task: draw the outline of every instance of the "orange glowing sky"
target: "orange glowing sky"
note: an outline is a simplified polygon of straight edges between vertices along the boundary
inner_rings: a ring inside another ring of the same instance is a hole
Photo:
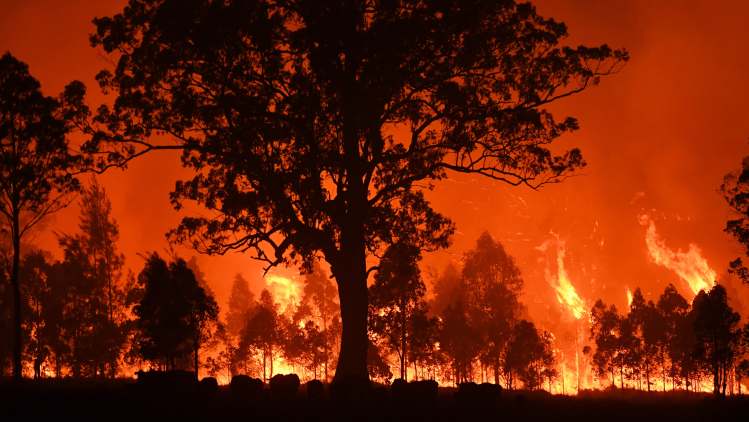
[[[477,177],[457,176],[440,184],[430,196],[436,209],[453,218],[459,227],[451,250],[427,257],[426,266],[441,268],[448,259],[458,260],[463,251],[472,245],[480,232],[487,229],[515,255],[526,278],[528,308],[538,316],[557,301],[544,273],[557,268],[553,248],[538,249],[543,243],[558,237],[566,243],[565,270],[585,301],[591,303],[600,296],[622,308],[626,307],[626,289],[642,286],[647,299],[660,292],[668,282],[674,282],[684,295],[690,291],[675,273],[650,261],[645,241],[646,227],[639,223],[645,213],[657,224],[658,234],[671,249],[687,251],[691,242],[699,246],[705,259],[720,276],[740,248],[721,230],[730,214],[718,190],[724,174],[739,166],[741,157],[749,153],[749,110],[745,103],[749,87],[747,50],[749,6],[746,2],[619,0],[548,0],[535,2],[540,12],[568,23],[571,43],[608,44],[629,49],[632,59],[623,71],[581,95],[555,105],[555,111],[580,118],[581,130],[562,139],[560,145],[582,147],[589,165],[579,176],[537,192],[504,186]],[[102,100],[92,79],[99,68],[112,66],[100,52],[89,47],[87,39],[92,29],[91,18],[119,11],[125,1],[83,0],[0,0],[0,53],[8,50],[28,64],[48,95],[57,94],[68,81],[79,78],[88,85],[92,104]],[[136,253],[166,249],[164,234],[180,217],[169,205],[168,194],[181,170],[174,153],[157,153],[134,162],[126,172],[114,171],[100,178],[108,190],[121,231],[121,246],[130,267],[137,271],[143,263]],[[199,256],[199,262],[221,303],[225,303],[234,272],[243,272],[257,294],[261,286],[260,265],[239,254],[216,258]],[[78,210],[73,206],[51,219],[34,242],[50,249],[54,243],[53,231],[74,231]]]

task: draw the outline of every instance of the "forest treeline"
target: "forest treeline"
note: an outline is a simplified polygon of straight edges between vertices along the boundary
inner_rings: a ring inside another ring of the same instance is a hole
[[[304,378],[330,381],[340,341],[341,322],[336,285],[318,264],[303,276],[300,302],[278,303],[267,288],[256,297],[240,273],[234,278],[225,314],[220,318],[219,307],[196,262],[152,253],[141,257],[146,261],[138,275],[124,271],[124,256],[118,251],[118,226],[111,215],[111,205],[103,187],[95,180],[81,191],[79,232],[57,235],[63,258],[55,260],[50,253],[29,246],[21,261],[23,309],[24,367],[32,377],[112,378],[132,375],[139,369],[188,370],[225,379],[244,374],[268,380],[274,375],[274,363],[281,363]],[[427,301],[427,289],[420,269],[421,251],[411,245],[395,244],[385,252],[370,288],[369,370],[371,378],[384,382],[398,378],[437,379],[457,383],[486,378],[509,387],[541,388],[544,380],[551,382],[557,375],[552,336],[522,317],[526,313],[518,298],[523,284],[519,269],[500,243],[485,232],[466,255],[463,269],[448,267],[436,282],[434,299]],[[11,287],[8,281],[8,260],[4,258],[0,278],[0,336],[5,339],[12,337]],[[5,340],[0,348],[0,368],[5,376],[11,374],[11,342]]]
[[[97,73],[96,82],[109,101],[91,107],[83,82],[71,81],[58,96],[47,96],[24,62],[5,52],[0,58],[0,233],[3,237],[0,274],[0,368],[20,381],[22,375],[113,378],[140,368],[192,370],[198,374],[250,374],[268,380],[279,362],[308,378],[330,380],[332,362],[339,385],[368,385],[369,379],[432,378],[455,383],[484,379],[511,388],[540,389],[562,376],[553,335],[531,322],[520,299],[524,279],[511,256],[491,235],[482,234],[459,268],[447,267],[429,296],[419,265],[422,254],[448,247],[456,225],[433,208],[425,191],[456,172],[532,189],[564,180],[586,164],[580,149],[551,146],[561,136],[579,129],[577,118],[552,114],[552,104],[588,89],[623,68],[629,52],[605,44],[569,46],[565,24],[539,15],[531,3],[510,1],[334,2],[321,7],[318,0],[198,1],[191,8],[178,1],[130,1],[118,14],[94,18],[90,41],[111,66]],[[590,357],[601,381],[650,389],[655,376],[690,389],[711,376],[716,394],[746,375],[747,336],[722,287],[716,286],[688,304],[670,289],[654,304],[638,295],[626,317],[600,302],[593,306]],[[136,274],[127,272],[117,245],[118,229],[103,187],[95,183],[82,187],[82,175],[125,166],[155,149],[177,152],[188,175],[175,183],[169,199],[177,211],[193,205],[206,212],[188,213],[168,235],[170,241],[212,255],[240,251],[272,268],[287,264],[305,273],[300,303],[279,303],[268,290],[253,296],[245,280],[236,277],[226,312],[222,312],[194,259],[150,252]],[[31,247],[30,236],[48,216],[66,207],[81,192],[79,230],[58,235],[61,257]],[[741,173],[725,182],[722,191],[736,215],[725,229],[749,250],[749,160]],[[749,272],[739,257],[729,265],[732,273],[749,282]]]
[[[274,363],[307,379],[330,380],[340,340],[341,323],[336,286],[327,273],[317,264],[303,277],[299,301],[278,302],[266,288],[256,297],[240,273],[234,279],[224,316],[194,258],[187,261],[175,256],[146,255],[139,274],[124,271],[124,256],[118,251],[118,230],[105,189],[94,179],[81,193],[79,227],[77,233],[57,235],[63,258],[55,261],[50,253],[29,247],[21,262],[24,304],[24,367],[32,377],[106,378],[129,377],[141,369],[198,371],[196,375],[230,378],[236,375],[248,375],[268,381],[278,370]],[[550,389],[560,376],[558,347],[552,334],[535,326],[519,298],[523,288],[522,273],[500,242],[484,232],[463,258],[461,268],[450,265],[436,278],[430,296],[420,268],[421,252],[412,246],[397,243],[386,250],[370,286],[368,366],[371,378],[388,384],[393,378],[439,380],[444,383],[493,382],[509,389]],[[646,300],[640,289],[635,290],[627,314],[620,314],[616,307],[597,301],[590,311],[589,343],[580,350],[595,370],[600,385],[647,390],[700,389],[710,378],[717,392],[740,392],[740,380],[748,375],[749,325],[740,326],[740,317],[729,305],[726,290],[720,285],[698,295],[691,304],[670,284],[655,302]],[[0,336],[6,340],[12,334],[6,259],[0,274]],[[0,348],[1,373],[10,374],[11,343],[5,340]]]
[[[583,351],[589,358],[598,377],[603,380],[608,378],[612,386],[635,388],[649,391],[681,388],[693,391],[702,391],[705,382],[712,386],[713,392],[725,395],[728,387],[732,393],[741,393],[741,381],[749,376],[749,323],[740,326],[740,315],[730,307],[726,289],[719,284],[706,291],[700,291],[691,303],[681,296],[673,285],[669,284],[655,302],[651,300],[646,301],[640,289],[635,290],[627,314],[620,314],[616,307],[598,300],[590,311],[590,346],[585,346]]]

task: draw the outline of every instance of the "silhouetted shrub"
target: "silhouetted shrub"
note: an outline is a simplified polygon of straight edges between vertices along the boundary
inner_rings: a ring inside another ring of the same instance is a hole
[[[277,374],[270,379],[270,387],[272,398],[282,398],[286,399],[296,397],[300,383],[299,377],[295,374],[281,375],[283,374]]]
[[[329,391],[332,399],[340,401],[361,401],[370,398],[373,391],[374,384],[367,380],[357,379],[340,379],[335,379],[329,386]]]
[[[218,383],[215,377],[205,377],[200,381],[199,386],[199,390],[201,394],[206,395],[215,395],[218,391]]]
[[[502,387],[495,384],[487,383],[477,384],[473,382],[459,384],[456,394],[457,401],[473,405],[480,404],[487,405],[496,403],[501,395]]]
[[[401,378],[398,378],[393,381],[390,387],[390,390],[393,397],[401,397],[406,395],[407,389],[407,382]]]
[[[319,380],[311,380],[306,383],[306,390],[308,399],[313,400],[320,400],[324,399],[324,387],[323,383]]]
[[[195,373],[190,371],[183,371],[179,370],[169,371],[158,371],[150,370],[148,371],[140,371],[136,372],[137,380],[137,384],[141,387],[150,390],[173,392],[177,392],[194,391],[196,384]]]
[[[393,398],[398,401],[421,402],[431,401],[437,398],[438,392],[438,383],[433,380],[425,380],[406,382],[401,379],[396,379],[393,383],[390,390]]]
[[[232,396],[240,398],[257,398],[261,396],[264,384],[261,379],[252,378],[246,375],[237,375],[232,377],[230,384],[230,389]]]
[[[408,391],[411,398],[415,400],[428,401],[432,401],[437,399],[438,393],[438,383],[434,380],[421,380],[417,381],[413,381],[408,384]]]
[[[483,399],[495,401],[500,398],[502,391],[502,387],[497,384],[487,383],[483,383],[479,385],[479,391],[482,398]]]

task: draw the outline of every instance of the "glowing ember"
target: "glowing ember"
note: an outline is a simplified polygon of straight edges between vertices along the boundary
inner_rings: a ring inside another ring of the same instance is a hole
[[[674,251],[668,248],[665,243],[657,234],[655,224],[651,218],[647,215],[640,216],[640,224],[647,226],[646,237],[646,243],[649,254],[653,262],[669,269],[676,273],[680,278],[686,282],[694,295],[698,293],[702,290],[708,290],[715,284],[716,276],[716,272],[712,270],[704,257],[702,257],[700,248],[694,244],[690,244],[687,251],[678,250]]]
[[[581,319],[587,312],[587,307],[585,301],[581,298],[570,280],[566,270],[564,261],[566,252],[565,247],[565,242],[557,238],[556,240],[557,252],[557,274],[554,278],[547,269],[546,276],[547,280],[555,290],[557,299],[572,315],[577,320]],[[546,244],[542,245],[545,250]]]

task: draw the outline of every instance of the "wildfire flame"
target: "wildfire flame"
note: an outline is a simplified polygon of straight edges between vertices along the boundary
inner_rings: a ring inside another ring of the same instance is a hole
[[[283,309],[295,306],[300,302],[301,298],[300,288],[297,282],[291,278],[276,274],[269,274],[265,276],[265,281],[268,288],[274,299],[280,306]]]
[[[546,277],[550,284],[555,290],[556,295],[558,302],[567,309],[576,320],[580,320],[587,312],[587,307],[585,301],[579,296],[567,273],[564,261],[566,253],[565,242],[557,238],[556,240],[557,254],[557,273],[555,278],[547,269]]]
[[[690,243],[687,251],[678,250],[674,251],[668,248],[663,240],[658,236],[654,221],[647,215],[640,216],[640,224],[647,226],[646,237],[646,243],[649,254],[653,262],[669,269],[677,274],[682,280],[686,282],[694,295],[696,295],[702,290],[708,290],[715,284],[716,276],[716,272],[711,268],[706,260],[701,254],[701,250],[697,245]]]
[[[626,287],[626,292],[627,304],[630,309],[632,304],[633,298],[633,294],[629,287]]]

